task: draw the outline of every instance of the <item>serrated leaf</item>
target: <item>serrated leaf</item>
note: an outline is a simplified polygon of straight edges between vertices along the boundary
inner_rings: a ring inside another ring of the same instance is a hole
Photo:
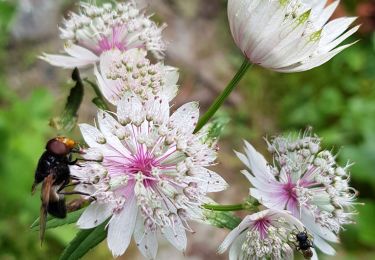
[[[62,218],[55,218],[51,216],[48,216],[46,224],[46,229],[54,228],[65,225],[75,223],[79,218],[85,209],[86,208],[82,208],[82,209],[69,213],[66,218],[60,219]],[[30,227],[32,231],[39,231],[39,218],[37,218]]]
[[[97,245],[101,242],[106,238],[107,234],[105,227],[108,221],[107,221],[93,229],[82,230],[78,232],[76,236],[65,249],[59,259],[62,260],[75,260],[80,258],[85,255],[88,251]]]
[[[79,73],[79,69],[75,68],[72,74],[72,79],[77,83],[71,90],[69,95],[63,112],[61,116],[54,117],[50,121],[50,126],[51,126],[60,131],[63,130],[69,132],[74,128],[77,122],[78,117],[77,113],[79,109],[81,103],[83,99],[84,91],[84,86],[81,79]]]
[[[208,222],[212,225],[221,228],[227,228],[231,230],[238,226],[241,221],[241,219],[230,212],[226,212],[209,210],[205,210],[204,214]]]

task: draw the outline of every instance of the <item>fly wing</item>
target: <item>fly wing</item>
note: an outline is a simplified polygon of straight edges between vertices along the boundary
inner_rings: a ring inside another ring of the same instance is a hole
[[[53,191],[53,186],[52,188],[55,179],[53,174],[49,174],[44,180],[42,185],[42,189],[41,196],[42,203],[40,211],[40,236],[41,244],[43,243],[46,225],[46,223],[48,207],[51,195],[51,191]]]

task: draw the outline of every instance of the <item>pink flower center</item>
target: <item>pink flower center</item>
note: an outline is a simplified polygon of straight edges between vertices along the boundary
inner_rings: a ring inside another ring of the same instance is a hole
[[[150,187],[154,186],[159,179],[153,175],[153,169],[157,168],[159,169],[163,169],[156,157],[151,154],[147,151],[140,149],[136,153],[129,157],[107,156],[104,158],[103,165],[108,169],[110,176],[127,175],[132,183],[136,179],[138,174],[140,173],[142,174],[143,184],[146,187]]]
[[[290,181],[289,182],[283,185],[283,188],[285,196],[290,200],[297,201],[297,197],[296,190],[295,191],[296,184],[295,184]]]
[[[143,183],[145,187],[149,187],[154,185],[157,179],[153,176],[152,172],[153,168],[156,168],[160,166],[160,164],[154,156],[148,152],[138,151],[138,153],[134,155],[134,157],[125,164],[125,170],[127,174],[134,175],[140,173],[142,173],[143,177],[144,178]]]
[[[268,229],[271,224],[271,222],[268,218],[264,217],[256,220],[253,225],[253,229],[255,229],[258,233],[259,231],[260,237],[261,239],[265,239],[267,237]]]
[[[125,30],[122,26],[120,27],[114,27],[112,30],[112,34],[106,37],[102,37],[99,41],[97,51],[96,49],[97,54],[101,54],[102,52],[107,51],[113,49],[117,49],[121,51],[127,50],[126,46],[126,42],[122,39],[123,37],[123,31]]]

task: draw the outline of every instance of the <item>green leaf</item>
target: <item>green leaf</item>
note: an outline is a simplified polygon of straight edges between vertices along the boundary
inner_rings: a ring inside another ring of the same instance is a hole
[[[107,221],[93,229],[82,230],[78,232],[76,236],[65,249],[59,259],[62,260],[73,260],[78,259],[85,255],[88,251],[97,245],[105,239],[107,235],[105,228]]]
[[[51,126],[60,131],[63,130],[69,132],[75,127],[78,117],[77,113],[79,109],[81,103],[83,99],[84,91],[84,86],[81,79],[79,73],[79,69],[75,68],[72,74],[72,79],[77,83],[71,90],[66,103],[65,108],[61,116],[54,117],[50,121],[50,126]]]
[[[109,109],[104,97],[101,92],[101,91],[98,86],[98,85],[91,81],[87,79],[84,79],[84,81],[90,85],[93,89],[96,95],[96,96],[92,101],[97,107],[104,110],[108,110]]]
[[[82,209],[69,213],[66,218],[60,219],[62,218],[55,218],[51,216],[48,216],[46,224],[46,229],[54,228],[65,225],[69,224],[74,223],[78,220],[85,208],[82,208]],[[31,226],[31,230],[34,231],[39,231],[39,218],[37,218],[33,223]]]
[[[233,229],[238,226],[241,221],[241,219],[230,212],[222,212],[209,210],[205,210],[204,213],[207,220],[211,225],[221,228],[227,228],[232,230]]]
[[[215,145],[218,139],[222,134],[226,125],[228,124],[230,120],[227,116],[223,115],[217,115],[211,122],[207,124],[203,127],[203,131],[207,133],[208,134],[204,136],[202,141],[210,146]]]
[[[99,97],[96,97],[92,99],[92,102],[99,108],[104,110],[108,110],[108,106],[107,105],[103,100],[103,99]]]

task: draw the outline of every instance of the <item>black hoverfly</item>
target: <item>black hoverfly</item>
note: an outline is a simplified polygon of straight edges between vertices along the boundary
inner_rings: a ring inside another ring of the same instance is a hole
[[[302,253],[305,259],[311,259],[312,255],[313,257],[313,251],[310,249],[314,246],[313,245],[312,235],[308,233],[306,229],[303,231],[295,231],[292,233],[292,237],[291,242],[295,245],[296,249]]]
[[[67,208],[64,195],[71,194],[75,194],[88,195],[78,192],[64,192],[63,189],[68,186],[71,180],[69,165],[73,165],[76,164],[77,160],[72,160],[72,152],[79,152],[76,147],[77,143],[73,140],[65,137],[57,137],[48,141],[44,152],[41,156],[38,162],[37,168],[35,172],[34,182],[32,186],[32,194],[34,194],[36,187],[39,183],[42,183],[41,194],[41,198],[40,221],[39,219],[40,227],[40,239],[42,243],[44,238],[47,213],[57,218],[65,218],[67,213]]]

